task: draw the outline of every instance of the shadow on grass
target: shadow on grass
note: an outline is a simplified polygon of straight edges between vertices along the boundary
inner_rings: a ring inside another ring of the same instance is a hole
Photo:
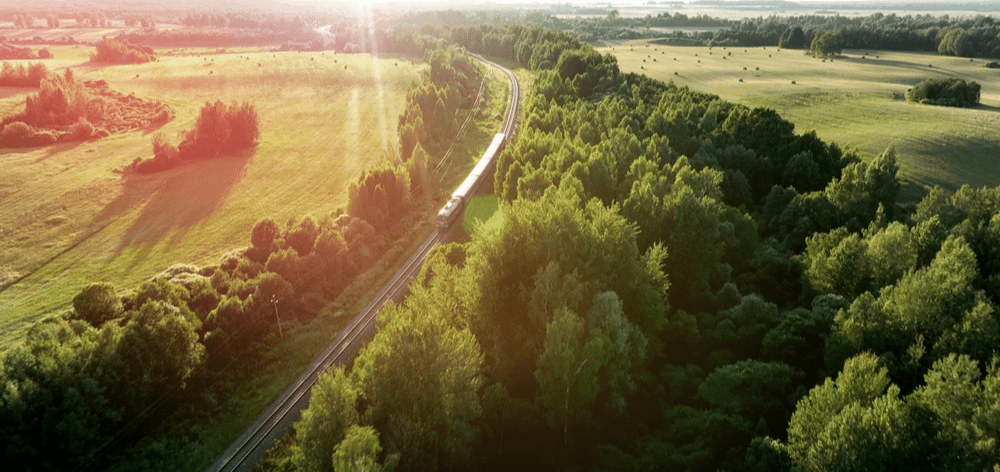
[[[142,208],[129,227],[123,231],[116,254],[120,254],[131,245],[145,245],[147,250],[170,235],[176,239],[190,228],[211,216],[218,208],[237,182],[242,178],[256,148],[250,148],[236,155],[218,157],[211,159],[189,162],[180,167],[152,175],[127,175],[122,178],[123,192],[103,209],[93,222],[93,226],[101,226],[136,208]]]
[[[35,160],[36,163],[41,162],[51,157],[56,154],[74,149],[80,145],[91,140],[82,140],[78,141],[72,141],[54,144],[49,146],[45,155],[42,156]]]
[[[987,105],[981,103],[970,109],[992,112],[997,113],[995,112],[1000,112],[1000,107],[995,106]]]

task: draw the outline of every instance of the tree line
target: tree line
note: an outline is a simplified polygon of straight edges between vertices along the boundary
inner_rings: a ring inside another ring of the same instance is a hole
[[[974,18],[925,15],[903,15],[875,13],[864,17],[815,15],[784,17],[748,18],[739,23],[717,31],[707,44],[722,46],[777,46],[793,49],[809,48],[817,37],[824,33],[835,33],[840,46],[849,49],[863,49],[937,52],[941,54],[965,57],[1000,58],[1000,22],[994,17],[977,14]]]
[[[5,40],[0,39],[0,59],[6,60],[29,59],[47,59],[52,58],[52,53],[46,48],[41,48],[36,52],[28,47],[19,47],[12,44],[8,44]]]
[[[997,188],[933,190],[915,207],[900,205],[898,167],[894,150],[865,160],[809,133],[800,134],[773,110],[735,105],[713,96],[619,71],[612,56],[602,56],[565,33],[515,25],[452,27],[449,38],[473,51],[491,52],[537,71],[518,138],[499,156],[494,185],[504,218],[497,228],[472,235],[471,242],[439,247],[429,258],[406,300],[381,315],[377,334],[349,369],[337,369],[321,378],[287,453],[272,463],[287,470],[337,470],[332,458],[361,449],[366,460],[404,470],[610,469],[621,470],[889,470],[901,465],[978,471],[998,465],[996,415],[1000,408],[994,346],[999,337],[995,279]]]

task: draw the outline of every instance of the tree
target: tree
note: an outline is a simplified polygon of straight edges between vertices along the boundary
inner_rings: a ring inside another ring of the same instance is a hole
[[[378,457],[381,451],[377,432],[370,426],[362,426],[352,425],[347,431],[343,440],[336,446],[332,458],[333,472],[376,472],[382,469],[378,461]]]
[[[824,57],[837,56],[842,52],[843,44],[843,40],[840,31],[828,31],[819,33],[815,36],[811,44],[810,49],[815,56]]]
[[[798,404],[789,424],[788,450],[794,461],[806,470],[825,471],[894,470],[899,466],[910,470],[917,468],[936,468],[945,464],[940,454],[943,445],[934,437],[938,426],[937,416],[925,408],[908,404],[899,397],[899,388],[889,382],[887,371],[872,354],[865,353],[848,360],[836,381],[827,379],[823,385],[814,388]]]
[[[379,431],[388,452],[400,454],[400,467],[413,470],[430,470],[467,467],[472,458],[470,449],[478,434],[476,419],[482,414],[478,392],[482,384],[482,354],[476,339],[467,328],[457,327],[443,308],[457,304],[457,300],[438,305],[446,295],[436,291],[440,296],[412,295],[405,306],[388,306],[380,313],[378,332],[372,340],[357,356],[352,374],[361,391],[362,400],[367,407],[361,420]],[[415,293],[426,289],[414,287]]]
[[[120,386],[109,393],[116,404],[123,405],[130,416],[138,415],[156,398],[185,387],[187,380],[204,359],[204,346],[199,343],[194,327],[184,318],[179,315],[179,309],[161,301],[147,300],[133,316],[123,330],[115,352],[116,362],[113,366],[116,383]]]
[[[780,48],[795,49],[804,49],[806,46],[806,39],[805,34],[801,26],[796,26],[787,30],[781,41],[778,45]]]
[[[104,322],[121,316],[124,311],[121,299],[117,294],[113,285],[105,282],[87,284],[73,299],[73,311],[74,317],[84,320],[96,327],[100,327]]]
[[[551,428],[561,431],[564,447],[568,454],[570,443],[570,424],[572,418],[575,431],[580,421],[584,421],[590,408],[598,393],[599,385],[597,373],[608,358],[608,339],[598,332],[585,333],[585,321],[565,307],[557,311],[552,321],[547,325],[543,351],[538,360],[538,369],[534,372],[539,385],[538,403],[546,409],[546,421]]]
[[[906,97],[908,101],[933,105],[959,107],[974,107],[980,102],[981,85],[974,81],[969,82],[955,77],[943,79],[927,79],[914,86],[907,92]]]
[[[335,455],[339,448],[338,444],[345,440],[347,433],[355,428],[359,418],[355,405],[360,394],[359,389],[341,365],[333,371],[322,374],[312,390],[312,395],[309,405],[295,425],[296,436],[298,440],[298,446],[294,452],[294,459],[300,470],[307,472],[329,472],[335,469]]]

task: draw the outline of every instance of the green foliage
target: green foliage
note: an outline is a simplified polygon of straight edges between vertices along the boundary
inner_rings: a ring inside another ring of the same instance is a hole
[[[378,471],[382,469],[377,459],[381,451],[377,432],[373,428],[354,425],[347,430],[345,437],[337,446],[333,454],[333,471],[338,472],[357,472]]]
[[[816,56],[821,57],[826,57],[837,56],[842,52],[843,46],[843,39],[839,31],[829,31],[816,34],[812,41],[810,48],[811,52]]]
[[[482,369],[483,356],[476,338],[460,320],[451,320],[443,307],[456,302],[457,298],[445,296],[442,285],[431,289],[437,296],[420,295],[409,298],[406,306],[386,307],[380,315],[378,333],[356,358],[352,375],[367,407],[360,421],[377,428],[388,450],[400,453],[399,467],[408,470],[429,470],[467,467],[472,459],[470,448],[478,435],[476,420],[482,413],[479,394],[482,383]]]
[[[967,83],[964,79],[954,78],[942,79],[927,79],[909,89],[906,95],[907,100],[923,104],[958,107],[973,107],[979,104],[981,85],[974,81]]]
[[[176,308],[162,301],[150,300],[143,303],[122,331],[121,338],[116,347],[112,374],[122,387],[109,392],[113,403],[123,405],[127,414],[131,416],[140,414],[146,406],[159,397],[177,388],[182,388],[195,369],[203,362],[204,346],[200,344],[194,326],[180,315]]]
[[[251,243],[253,247],[268,253],[272,250],[274,244],[281,233],[280,229],[277,224],[273,219],[268,217],[257,222],[251,232]]]
[[[797,49],[806,49],[806,37],[802,27],[798,26],[788,28],[782,36],[778,44],[778,48]]]
[[[367,222],[377,229],[384,229],[397,219],[405,210],[409,199],[410,177],[405,167],[386,163],[374,168],[366,170],[356,181],[352,182],[348,190],[348,213]]]
[[[234,102],[227,107],[220,99],[213,102],[206,102],[202,107],[195,127],[184,133],[184,138],[178,147],[179,152],[182,159],[212,158],[220,154],[228,154],[254,146],[259,138],[259,119],[254,105],[246,101],[240,103]]]
[[[543,351],[538,360],[538,369],[535,374],[539,387],[538,403],[546,410],[546,421],[551,428],[561,432],[565,448],[571,443],[570,427],[571,421],[575,432],[579,425],[587,419],[578,419],[586,415],[599,390],[597,372],[607,360],[609,340],[603,334],[595,330],[587,334],[584,320],[566,308],[557,310],[551,322],[547,324]]]
[[[156,57],[152,48],[131,44],[128,39],[121,41],[104,36],[101,41],[96,43],[96,53],[92,57],[93,62],[107,62],[119,64],[145,63],[146,62],[155,61]]]
[[[100,327],[104,322],[121,316],[124,311],[121,299],[117,294],[113,285],[106,283],[91,283],[84,287],[73,299],[73,309],[72,316],[83,320],[96,327]]]
[[[297,467],[304,472],[329,472],[335,470],[335,451],[340,449],[338,444],[345,440],[348,431],[356,427],[359,417],[355,406],[360,393],[350,377],[341,366],[332,371],[324,373],[313,387],[309,407],[303,410],[301,419],[295,423],[296,436],[300,440],[294,456]]]

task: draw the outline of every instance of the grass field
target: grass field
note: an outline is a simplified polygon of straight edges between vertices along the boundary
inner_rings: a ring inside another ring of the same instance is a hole
[[[859,150],[863,158],[874,156],[891,146],[895,146],[904,178],[913,184],[907,193],[908,198],[916,198],[925,187],[937,185],[953,189],[965,183],[975,186],[1000,185],[1000,71],[983,67],[984,61],[922,53],[848,50],[839,58],[825,61],[805,55],[803,51],[775,48],[722,48],[667,46],[638,42],[628,42],[600,48],[600,52],[616,54],[622,71],[641,73],[741,104],[773,108],[795,125],[798,133],[814,130],[823,140]],[[913,104],[905,101],[903,95],[909,87],[926,78],[957,77],[982,84],[981,106],[973,109],[961,109]]]
[[[225,251],[248,244],[250,229],[257,220],[270,216],[280,222],[305,213],[322,216],[345,204],[347,185],[365,168],[397,146],[396,125],[408,86],[419,79],[421,65],[403,59],[327,53],[268,52],[260,49],[245,49],[225,54],[207,54],[208,50],[158,51],[159,62],[136,65],[96,65],[88,62],[92,46],[50,47],[56,58],[45,62],[51,70],[72,66],[78,80],[106,79],[114,90],[168,103],[177,111],[177,118],[160,129],[177,144],[179,132],[192,127],[205,100],[248,100],[255,103],[261,120],[261,144],[243,155],[195,163],[152,176],[123,177],[111,171],[137,157],[151,156],[150,130],[132,132],[99,140],[37,148],[0,150],[0,276],[24,277],[0,292],[0,351],[19,341],[30,324],[45,314],[65,308],[83,285],[96,281],[110,281],[120,288],[129,288],[178,261],[202,265],[216,263]],[[21,89],[0,93],[0,114],[22,109],[27,90]]]
[[[489,230],[502,224],[502,220],[503,214],[498,212],[499,206],[499,199],[494,195],[479,195],[472,198],[466,207],[462,221],[463,227],[468,234],[472,234],[477,226],[484,230]]]

